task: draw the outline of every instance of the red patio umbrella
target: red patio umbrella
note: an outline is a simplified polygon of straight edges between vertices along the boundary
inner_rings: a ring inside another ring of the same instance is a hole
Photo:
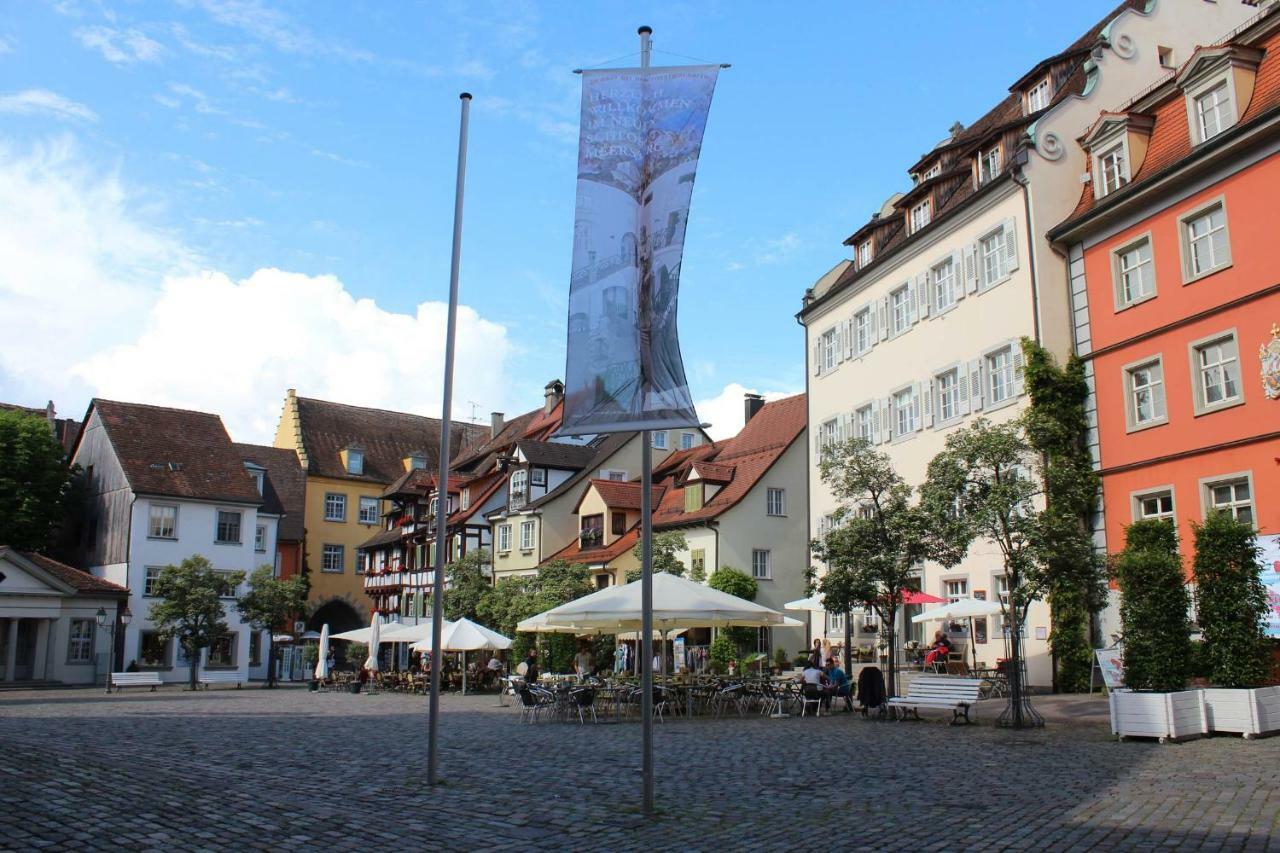
[[[912,590],[905,590],[903,594],[903,605],[918,605],[940,603],[944,603],[947,599],[942,598],[921,592]]]

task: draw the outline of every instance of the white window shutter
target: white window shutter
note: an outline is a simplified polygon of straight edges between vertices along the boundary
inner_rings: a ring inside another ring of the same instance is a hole
[[[921,295],[914,279],[909,279],[906,284],[907,292],[908,323],[915,324],[918,320],[919,315],[918,310],[918,305]]]
[[[919,431],[923,429],[922,400],[922,383],[918,382],[914,384],[911,404],[912,410],[912,421],[915,426],[915,430]]]
[[[1010,345],[1012,357],[1013,375],[1013,392],[1015,396],[1020,395],[1024,393],[1024,359],[1020,341],[1014,340]]]
[[[822,447],[821,442],[822,432],[821,425],[818,425],[814,435],[814,447],[815,459],[820,459]]]
[[[957,301],[965,297],[964,268],[964,253],[960,250],[955,250],[952,254],[953,281],[954,297]]]
[[[933,295],[930,282],[931,276],[929,272],[923,272],[918,275],[916,279],[916,286],[918,301],[920,319],[924,319],[929,316]]]
[[[964,362],[954,365],[957,379],[955,412],[958,417],[968,415],[970,410],[968,370]]]
[[[878,343],[878,322],[876,306],[874,301],[865,306],[868,313],[868,337],[869,343],[868,350],[873,347]]]
[[[1154,417],[1158,419],[1165,417],[1167,413],[1163,379],[1163,368],[1161,363],[1152,368],[1152,374],[1156,380],[1160,383],[1153,391],[1153,409]]]
[[[881,405],[882,425],[882,441],[889,442],[894,437],[893,426],[893,397],[885,397]]]
[[[881,443],[880,404],[878,400],[871,401],[871,424],[872,430],[871,441],[873,445]]]
[[[964,277],[964,288],[967,294],[977,293],[978,287],[978,276],[977,247],[976,243],[971,243],[964,248],[964,263],[963,267]]]
[[[813,371],[815,376],[822,376],[822,340],[821,335],[818,335],[815,341],[813,351]]]
[[[878,314],[878,334],[880,342],[888,339],[889,332],[888,309],[888,297],[882,297],[876,301],[876,310]]]
[[[1018,251],[1016,235],[1016,224],[1014,219],[1010,218],[1003,222],[1003,239],[1007,273],[1011,273],[1018,268]]]
[[[834,337],[834,354],[835,362],[837,365],[844,361],[844,350],[843,346],[844,336],[844,323],[836,323],[832,330]]]
[[[854,321],[851,319],[844,322],[844,352],[846,360],[855,357],[854,330]]]
[[[934,394],[934,385],[933,380],[927,380],[920,383],[922,398],[922,426],[925,428],[932,428],[933,424]]]
[[[983,393],[984,389],[982,376],[983,370],[983,360],[981,358],[970,361],[968,371],[970,407],[973,412],[979,412],[983,406]]]

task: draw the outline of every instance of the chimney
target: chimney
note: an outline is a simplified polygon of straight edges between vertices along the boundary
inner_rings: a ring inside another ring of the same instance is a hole
[[[761,395],[753,393],[746,393],[744,396],[744,425],[750,421],[761,409],[764,405],[764,401]]]
[[[555,379],[545,385],[545,402],[544,413],[549,414],[563,398],[564,394],[564,383],[557,379]]]
[[[504,415],[500,412],[491,412],[491,438],[496,438],[503,428],[504,424]]]

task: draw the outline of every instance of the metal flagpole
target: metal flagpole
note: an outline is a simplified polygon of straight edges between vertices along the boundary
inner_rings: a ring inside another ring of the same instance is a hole
[[[652,475],[651,431],[643,430],[641,434],[642,443],[641,514],[642,575],[641,579],[642,609],[641,657],[642,671],[641,681],[642,693],[642,767],[643,813],[648,816],[654,814],[653,719],[652,617],[653,603],[652,554],[652,509],[651,505]],[[640,67],[646,70],[650,65],[652,28],[642,25],[638,30],[640,41]]]
[[[448,312],[447,319],[441,426],[439,445],[439,473],[436,491],[436,551],[434,561],[433,602],[428,747],[428,786],[437,785],[438,753],[437,747],[440,682],[442,663],[441,651],[443,611],[444,561],[447,543],[448,485],[455,338],[459,283],[459,271],[469,112],[472,96],[464,91],[460,96],[461,110]]]

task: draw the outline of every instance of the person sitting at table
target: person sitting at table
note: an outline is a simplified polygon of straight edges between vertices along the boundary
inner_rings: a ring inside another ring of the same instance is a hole
[[[944,665],[953,647],[952,643],[944,631],[938,629],[935,633],[934,642],[930,652],[925,656],[925,666],[933,666],[941,661]]]
[[[839,665],[834,657],[827,659],[826,674],[829,682],[831,696],[843,698],[847,711],[853,712],[853,707],[851,697],[851,685],[847,675]]]

